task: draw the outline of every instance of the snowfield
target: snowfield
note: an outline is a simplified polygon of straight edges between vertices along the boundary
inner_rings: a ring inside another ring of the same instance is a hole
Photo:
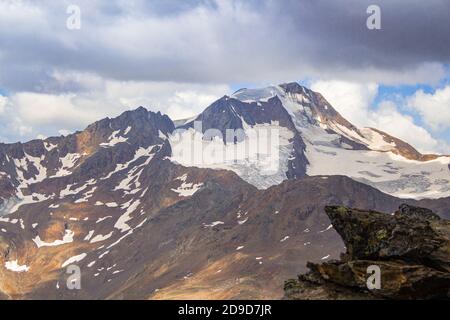
[[[171,160],[176,163],[189,167],[193,167],[230,170],[238,174],[242,179],[262,189],[278,184],[287,179],[286,173],[289,158],[293,150],[292,141],[294,133],[288,129],[279,125],[275,122],[250,126],[242,119],[244,126],[245,140],[235,143],[226,143],[221,139],[216,137],[212,140],[202,140],[203,135],[191,128],[181,133],[177,133],[169,138],[173,152]]]

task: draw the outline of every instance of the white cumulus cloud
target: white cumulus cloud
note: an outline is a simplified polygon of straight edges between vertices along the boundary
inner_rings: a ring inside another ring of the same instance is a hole
[[[319,80],[312,83],[311,89],[322,94],[341,115],[356,126],[367,126],[367,116],[369,112],[369,107],[376,96],[378,91],[378,85],[375,83],[358,83],[336,80],[332,80],[328,81],[324,80]]]
[[[121,81],[105,79],[93,74],[55,72],[48,84],[48,93],[32,92],[18,92],[13,94],[8,98],[0,96],[0,112],[5,114],[0,120],[0,126],[4,126],[2,139],[9,142],[16,141],[18,136],[23,141],[34,138],[39,134],[46,136],[65,134],[69,132],[82,129],[89,124],[105,117],[115,117],[124,111],[143,106],[152,111],[160,111],[168,115],[175,120],[193,116],[201,112],[215,100],[232,91],[228,85],[218,84],[199,84],[168,82],[136,81]],[[52,92],[54,88],[58,89]]]
[[[413,96],[408,99],[408,105],[416,110],[422,117],[423,121],[427,123],[432,128],[435,130],[445,129],[450,128],[450,85],[437,90],[433,93],[426,93],[422,90],[417,91]]]
[[[377,128],[390,134],[412,145],[423,153],[435,153],[448,154],[449,150],[449,146],[442,141],[433,137],[426,129],[414,123],[413,117],[403,114],[399,112],[396,105],[391,101],[382,101],[379,105],[376,111],[369,114],[368,123],[369,126]]]
[[[0,113],[3,113],[5,110],[6,106],[8,102],[8,98],[4,96],[0,95]]]

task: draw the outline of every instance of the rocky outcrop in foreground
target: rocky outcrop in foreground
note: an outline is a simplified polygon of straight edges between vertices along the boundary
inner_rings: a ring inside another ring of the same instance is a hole
[[[346,246],[346,253],[342,254],[339,261],[330,261],[320,264],[308,263],[309,272],[285,283],[285,299],[450,299],[450,221],[442,219],[430,210],[406,205],[402,205],[393,215],[371,211],[352,209],[340,206],[328,206],[325,210],[334,227],[342,238]]]

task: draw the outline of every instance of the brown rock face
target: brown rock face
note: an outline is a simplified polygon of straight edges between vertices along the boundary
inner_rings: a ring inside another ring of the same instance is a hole
[[[371,211],[352,209],[340,206],[328,206],[325,210],[335,229],[343,239],[347,249],[346,253],[342,255],[340,261],[331,261],[320,264],[308,263],[309,273],[302,275],[296,280],[290,280],[285,283],[285,298],[290,299],[448,299],[450,295],[450,222],[442,219],[430,210],[411,206],[404,204],[392,215]],[[378,280],[371,276],[379,273]],[[377,286],[370,286],[376,282]]]

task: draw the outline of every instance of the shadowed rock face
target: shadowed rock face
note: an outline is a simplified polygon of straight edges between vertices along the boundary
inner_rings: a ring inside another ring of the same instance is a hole
[[[308,263],[309,273],[302,275],[296,280],[288,280],[285,284],[285,298],[290,299],[448,299],[450,295],[450,222],[442,219],[430,210],[404,204],[392,215],[373,211],[353,209],[340,206],[328,206],[325,210],[335,229],[342,238],[346,246],[346,253],[341,255],[341,261],[331,261],[320,264]],[[369,266],[377,266],[380,271],[380,288],[368,290],[367,280],[371,274],[367,271]]]

